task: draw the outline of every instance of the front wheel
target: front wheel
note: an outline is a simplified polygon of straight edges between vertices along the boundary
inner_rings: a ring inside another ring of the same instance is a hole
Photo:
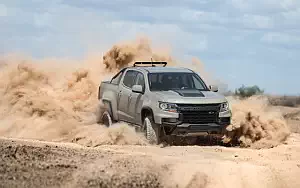
[[[150,116],[146,116],[144,120],[143,126],[145,131],[145,134],[146,138],[150,144],[160,144],[161,142],[161,138],[162,132],[160,128],[161,127],[157,127],[157,131],[155,131],[155,126],[160,126],[155,124],[152,117]]]

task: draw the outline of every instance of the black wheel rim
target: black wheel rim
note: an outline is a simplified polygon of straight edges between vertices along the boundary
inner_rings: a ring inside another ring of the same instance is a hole
[[[143,125],[142,130],[143,132],[145,137],[147,137],[147,128],[145,119]]]
[[[109,127],[109,119],[106,114],[104,115],[103,116],[102,120],[104,125],[107,127]]]

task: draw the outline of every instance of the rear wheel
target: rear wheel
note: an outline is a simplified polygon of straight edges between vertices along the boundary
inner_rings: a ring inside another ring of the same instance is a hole
[[[143,125],[145,133],[146,139],[147,139],[149,143],[154,144],[160,144],[162,140],[162,131],[159,125],[155,124],[152,117],[152,116],[147,115],[144,119]]]
[[[108,111],[106,111],[102,114],[101,121],[106,127],[110,127],[112,124],[112,120],[111,116]]]

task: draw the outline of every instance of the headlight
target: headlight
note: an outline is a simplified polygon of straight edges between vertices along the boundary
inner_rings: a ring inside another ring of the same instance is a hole
[[[222,103],[220,108],[220,112],[224,112],[229,110],[229,106],[228,102],[224,102],[226,103]]]
[[[159,108],[165,111],[173,112],[177,112],[177,105],[172,103],[169,103],[159,102]]]

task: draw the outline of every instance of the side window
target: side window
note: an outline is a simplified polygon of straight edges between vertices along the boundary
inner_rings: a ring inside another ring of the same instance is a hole
[[[122,71],[118,73],[111,81],[112,84],[114,84],[118,85],[121,79],[124,72],[125,71]]]
[[[128,87],[131,88],[132,88],[133,85],[137,74],[139,72],[136,72],[138,71],[128,70],[125,75],[125,76],[123,80],[123,84]]]
[[[145,85],[144,75],[141,73],[139,73],[137,74],[136,85],[141,85],[143,88],[144,91]]]

